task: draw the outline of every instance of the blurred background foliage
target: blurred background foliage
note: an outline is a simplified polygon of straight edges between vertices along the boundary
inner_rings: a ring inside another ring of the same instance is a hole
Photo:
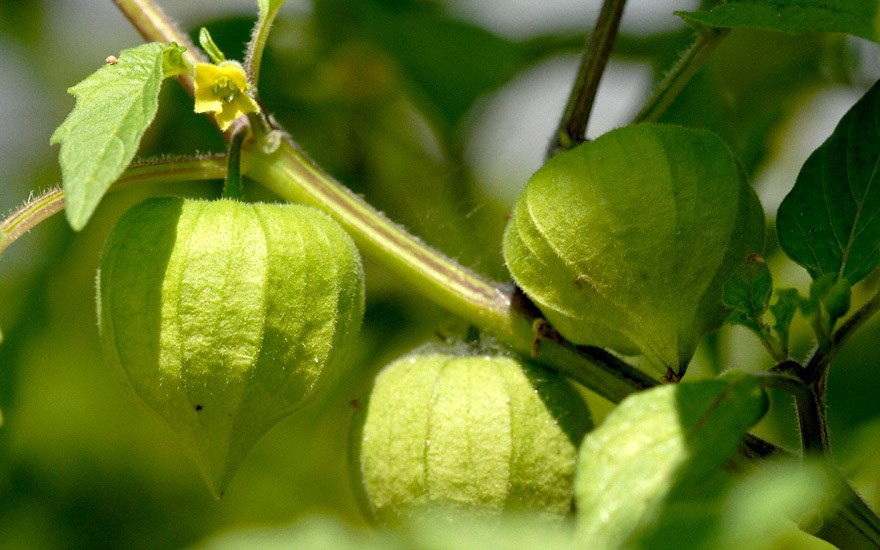
[[[0,404],[5,424],[0,430],[0,548],[180,548],[238,528],[281,525],[312,514],[329,515],[354,525],[363,524],[350,490],[347,468],[347,431],[353,401],[363,396],[373,373],[392,358],[429,339],[464,339],[468,327],[405,289],[368,259],[368,308],[351,380],[327,403],[317,404],[281,423],[252,452],[221,502],[215,502],[164,426],[108,377],[98,345],[93,279],[103,241],[120,212],[145,196],[166,193],[216,197],[218,184],[186,183],[122,191],[108,196],[85,231],[74,235],[59,215],[14,244],[0,260]],[[357,193],[429,243],[483,274],[506,280],[499,244],[507,213],[519,189],[539,165],[572,79],[585,33],[598,12],[599,1],[483,2],[476,0],[321,0],[289,1],[267,48],[260,88],[267,109],[319,163]],[[722,135],[746,166],[771,218],[807,155],[828,136],[841,115],[880,74],[877,46],[840,35],[790,35],[738,30],[729,36],[665,116],[664,121],[712,129]],[[0,0],[0,212],[8,212],[34,192],[60,182],[56,154],[47,139],[74,104],[64,90],[98,68],[106,56],[141,42],[109,1]],[[880,404],[875,392],[880,378],[880,322],[873,321],[852,341],[831,369],[829,408],[837,461],[872,505],[880,502]],[[626,122],[693,33],[670,10],[696,8],[697,1],[681,1],[658,12],[657,3],[633,1],[600,92],[590,136]],[[164,87],[159,116],[143,143],[141,154],[214,152],[224,145],[175,82]],[[228,57],[241,57],[256,10],[248,0],[201,3],[168,0],[162,4],[190,30],[206,25]],[[726,329],[705,339],[692,377],[731,367],[756,370],[770,366],[758,343],[743,331]],[[773,412],[759,427],[759,434],[790,448],[798,442],[789,398],[775,394]],[[804,286],[807,274],[782,258],[772,243],[767,255],[779,286]],[[813,344],[802,325],[795,340],[796,353],[803,357]],[[857,300],[877,285],[876,277],[856,287]],[[250,199],[273,200],[269,193],[251,186]],[[610,405],[589,395],[599,418]]]

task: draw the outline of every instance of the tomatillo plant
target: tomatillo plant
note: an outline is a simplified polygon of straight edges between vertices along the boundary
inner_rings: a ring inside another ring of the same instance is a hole
[[[147,528],[170,533],[154,545],[191,548],[223,522],[283,522],[320,509],[374,531],[309,520],[271,535],[287,546],[504,548],[517,544],[607,548],[880,547],[879,495],[869,491],[880,472],[863,465],[877,434],[860,368],[876,366],[877,265],[880,261],[880,84],[861,86],[858,99],[780,192],[781,204],[760,200],[752,184],[778,152],[792,149],[785,131],[797,106],[834,77],[856,89],[880,40],[878,6],[855,0],[702,2],[675,31],[640,38],[626,28],[625,0],[605,0],[587,42],[558,32],[528,40],[508,39],[451,15],[439,3],[313,0],[309,13],[282,12],[282,0],[257,0],[256,21],[226,20],[197,27],[198,45],[151,0],[116,0],[116,5],[146,41],[107,55],[105,63],[70,89],[75,106],[48,141],[59,148],[61,188],[34,195],[0,222],[0,253],[18,266],[8,247],[63,209],[71,231],[24,293],[0,270],[0,314],[6,329],[0,372],[0,470],[13,482],[0,484],[0,539],[26,547],[106,545],[106,540],[23,528],[52,513],[33,504],[38,487],[91,510],[136,504],[139,521],[160,507],[150,495],[183,492],[176,480],[198,477],[176,453],[189,454],[219,504],[194,491],[166,524]],[[478,184],[465,151],[482,100],[535,62],[576,48],[584,53],[546,157],[515,199],[499,207]],[[597,89],[612,51],[657,67],[657,83],[630,124],[586,139]],[[106,374],[122,383],[163,422],[139,421],[137,408],[111,410],[99,400],[58,397],[76,383],[100,386]],[[77,298],[76,276],[97,269],[97,322],[72,328],[69,315],[38,316]],[[76,415],[91,412],[130,446],[124,451],[88,432]],[[122,471],[88,467],[90,501],[65,477],[117,454]],[[69,441],[47,436],[52,452],[29,451],[52,420],[67,417]],[[121,528],[117,546],[143,545],[144,533]],[[82,356],[99,358],[101,376],[80,374]],[[66,381],[39,384],[58,357]],[[261,545],[264,535],[244,532],[231,545]],[[40,413],[26,397],[68,409]],[[246,40],[243,56],[226,55]]]

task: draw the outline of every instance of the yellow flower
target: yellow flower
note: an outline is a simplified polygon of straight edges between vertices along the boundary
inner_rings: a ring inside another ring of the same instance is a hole
[[[235,119],[247,113],[260,111],[258,104],[247,92],[249,88],[244,70],[239,63],[232,61],[225,61],[217,65],[204,63],[197,64],[195,68],[195,112],[200,113],[210,112],[215,114],[216,120],[221,130],[225,131]]]

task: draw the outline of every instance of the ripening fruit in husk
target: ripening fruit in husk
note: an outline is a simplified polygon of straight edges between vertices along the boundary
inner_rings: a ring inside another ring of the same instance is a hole
[[[710,132],[668,125],[640,125],[620,128],[553,158],[533,175],[517,201],[503,240],[504,258],[515,281],[561,334],[574,343],[610,348],[625,354],[643,354],[657,369],[683,374],[701,336],[721,325],[726,315],[721,299],[722,287],[736,266],[751,253],[762,252],[765,231],[763,211],[744,174],[721,139]]]
[[[134,206],[119,219],[105,246],[98,278],[98,295],[101,336],[106,356],[136,394],[171,426],[194,457],[212,491],[219,497],[249,450],[267,430],[329,386],[346,370],[344,353],[356,337],[363,315],[364,286],[361,260],[352,240],[335,222],[315,209],[293,205],[247,204],[230,200],[202,201],[158,197]]]
[[[448,349],[423,348],[388,365],[378,374],[368,401],[359,408],[353,425],[351,462],[357,491],[369,515],[380,524],[393,525],[411,515],[430,512],[454,515],[461,513],[494,516],[507,511],[529,511],[560,518],[570,510],[577,448],[591,424],[589,412],[580,395],[562,377],[509,357],[465,354]]]

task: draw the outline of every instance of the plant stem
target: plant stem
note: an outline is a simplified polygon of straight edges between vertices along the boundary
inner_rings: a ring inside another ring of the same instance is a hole
[[[810,386],[803,392],[795,394],[795,401],[800,430],[801,441],[804,453],[821,452],[830,457],[831,453],[825,411],[825,385],[826,377],[823,377],[820,382]]]
[[[694,43],[688,48],[655,88],[650,97],[639,112],[634,118],[633,123],[646,122],[655,122],[660,118],[691,79],[701,68],[711,53],[730,33],[730,29],[725,29],[706,27],[700,30]]]
[[[130,166],[112,186],[110,191],[115,191],[137,183],[158,183],[191,180],[223,179],[226,172],[226,164],[224,156],[184,159],[174,159],[147,162]],[[64,192],[59,188],[54,188],[29,200],[21,207],[12,212],[0,225],[4,239],[0,243],[0,254],[20,237],[56,213],[64,209]]]
[[[846,321],[834,334],[832,338],[832,351],[835,352],[841,348],[857,330],[867,322],[872,317],[880,311],[880,291],[878,291],[849,318]]]
[[[283,2],[279,2],[270,5],[268,11],[261,10],[258,19],[252,32],[251,38],[249,42],[244,64],[248,77],[249,82],[256,88],[258,85],[262,57],[272,24]]]
[[[801,376],[806,385],[814,385],[825,376],[831,361],[853,334],[871,318],[880,311],[880,290],[864,304],[836,331],[829,338],[829,345],[827,351],[820,346],[811,356],[804,367]]]
[[[377,257],[390,269],[416,289],[439,304],[494,335],[522,353],[534,351],[536,339],[533,324],[538,315],[534,306],[514,287],[490,281],[464,268],[430,248],[387,219],[320,169],[286,137],[273,153],[262,151],[259,142],[243,150],[244,171],[284,199],[315,205],[328,212],[351,234],[365,253]],[[657,385],[656,381],[605,351],[575,346],[563,340],[548,339],[539,342],[537,357],[614,402],[638,390]],[[662,82],[636,120],[656,120],[708,57],[709,53],[728,34],[726,30],[706,29]],[[151,0],[115,0],[147,40],[157,40],[191,46],[188,40]],[[877,544],[880,521],[848,486],[844,504],[826,524],[827,528]],[[745,444],[751,455],[758,457],[773,453],[775,448],[750,437]],[[584,101],[583,126],[585,130],[592,102]],[[607,0],[602,9],[618,4],[622,12],[623,1]],[[556,136],[581,136],[583,132],[577,131]],[[865,316],[880,308],[879,302]],[[598,86],[599,70],[593,78]],[[840,340],[847,335],[841,327]],[[609,27],[616,33],[617,22]],[[192,93],[191,81],[186,87]]]
[[[63,210],[64,206],[63,192],[59,186],[51,189],[40,195],[30,199],[21,207],[10,214],[0,225],[0,234],[2,238],[0,242],[0,254],[20,237],[53,215]]]
[[[174,42],[187,48],[183,55],[187,62],[192,65],[208,62],[201,51],[197,49],[187,35],[181,31],[156,3],[151,0],[113,0],[119,9],[146,40],[168,43]],[[184,74],[177,77],[189,94],[193,95],[194,85],[192,75]]]
[[[827,338],[828,342],[826,346],[821,346],[814,352],[805,365],[798,373],[808,393],[801,395],[795,395],[798,417],[804,451],[820,450],[827,455],[831,454],[824,402],[825,390],[830,363],[852,334],[880,310],[880,292],[876,293],[837,330]]]
[[[626,0],[604,0],[594,31],[590,37],[587,48],[583,55],[576,79],[558,129],[549,147],[548,156],[574,147],[585,140],[587,126],[597,91],[615,40],[625,6]]]
[[[512,285],[491,281],[463,267],[431,248],[386,218],[323,171],[285,138],[275,152],[265,153],[258,142],[245,145],[243,152],[243,172],[286,200],[313,205],[327,212],[350,233],[364,254],[375,258],[413,289],[524,354],[531,354],[536,342],[533,322],[541,316],[535,307]],[[657,381],[605,351],[576,346],[561,339],[541,340],[537,358],[613,402],[617,402],[633,392],[656,385]]]
[[[232,137],[229,144],[227,160],[227,168],[222,195],[225,198],[239,200],[242,198],[242,194],[241,171],[240,167],[241,161],[241,149],[245,139],[250,133],[249,127],[245,126],[238,126],[232,133]]]

